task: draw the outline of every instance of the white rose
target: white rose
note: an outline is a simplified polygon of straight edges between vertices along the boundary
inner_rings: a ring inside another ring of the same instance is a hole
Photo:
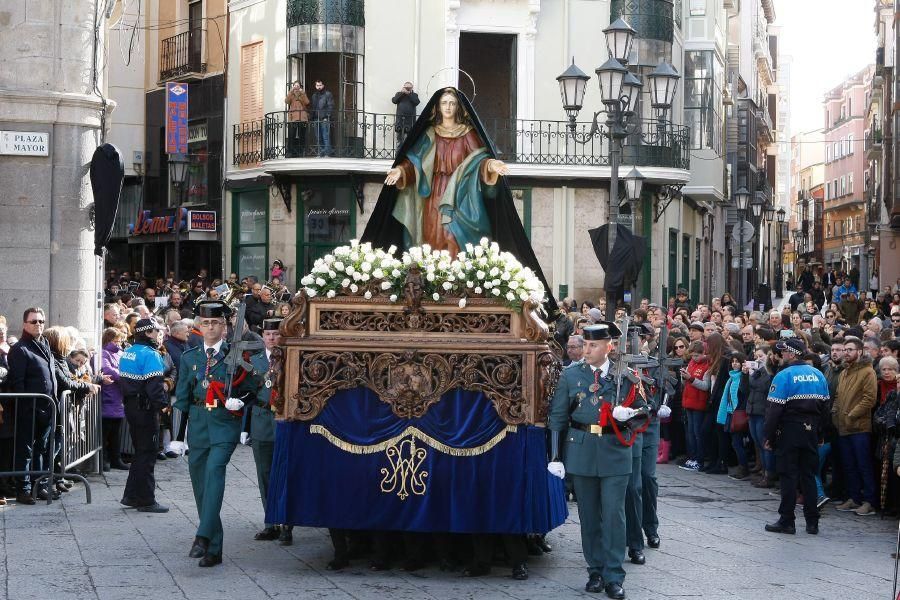
[[[490,289],[495,286],[493,284],[491,281],[485,281],[484,284],[484,288],[486,289]]]
[[[509,280],[509,288],[513,290],[514,290],[518,289],[520,285],[519,282],[515,280],[511,280],[510,282]]]
[[[336,277],[336,272],[332,270],[331,269],[328,273],[329,277],[333,277],[332,278]]]
[[[476,278],[480,280],[484,280],[486,275],[484,271],[478,270],[476,273]]]
[[[500,249],[498,244],[496,242],[492,242],[490,245],[491,252],[495,254],[496,254],[500,253]]]
[[[361,281],[366,282],[370,280],[371,278],[369,274],[363,274],[361,277]]]
[[[509,272],[508,271],[504,271],[501,275],[501,278],[506,281],[510,280],[511,276]]]
[[[519,294],[519,299],[523,302],[529,299],[529,295],[526,291],[521,291]]]
[[[396,302],[398,298],[399,297],[395,294],[392,294],[389,299],[390,299],[391,302]]]
[[[397,249],[398,248],[394,245],[392,245],[388,248],[387,253],[388,254],[392,255],[396,253]]]
[[[476,294],[481,294],[482,292],[482,288],[480,287],[475,287],[474,292]]]
[[[477,263],[479,267],[485,267],[487,264],[487,259],[483,257],[482,257],[478,259]]]
[[[448,281],[445,281],[442,285],[443,289],[448,291],[452,289],[452,283]]]
[[[345,288],[349,286],[351,282],[350,279],[346,278],[344,279],[343,279],[341,283],[342,287],[346,287]]]
[[[493,288],[492,290],[492,294],[495,296],[499,296],[500,294],[500,290],[497,288]]]
[[[346,268],[346,272],[348,275],[352,275],[356,272],[355,268],[351,265]]]
[[[371,264],[367,261],[363,261],[361,265],[360,268],[364,273],[366,273],[370,272],[372,268]]]
[[[495,277],[501,272],[497,266],[491,268],[489,272],[490,276]]]
[[[334,256],[329,254],[330,255],[326,255],[323,259],[325,264],[330,265],[335,261],[335,260]]]
[[[426,276],[427,281],[432,282],[435,280],[435,275],[433,272],[429,272]]]
[[[301,280],[301,284],[305,286],[309,286],[310,285],[314,282],[314,278],[310,275],[305,275]]]
[[[336,296],[336,292],[333,290],[329,290],[326,295],[329,298],[333,298]]]
[[[384,277],[384,273],[381,268],[376,268],[373,272],[372,274],[374,278],[379,279],[385,278]]]
[[[393,269],[392,274],[391,272],[392,277],[393,277],[397,278],[401,276],[401,271],[397,269]]]
[[[432,296],[434,300],[434,301],[438,301],[440,297],[438,293],[434,292]]]
[[[366,291],[364,295],[364,296],[366,299],[370,299],[372,298],[372,294],[370,291]]]
[[[350,287],[351,292],[354,293],[358,292],[359,288],[356,284],[352,284]]]
[[[469,288],[473,288],[474,286],[474,282],[470,280],[466,281],[466,287]]]
[[[511,301],[515,300],[515,295],[511,292],[507,292],[506,296],[507,300]]]
[[[424,244],[421,246],[421,250],[423,254],[429,254],[433,251],[432,250],[431,246],[428,244]]]
[[[462,299],[461,297],[458,303],[459,308],[465,308],[466,304],[466,299],[464,296]]]
[[[482,237],[479,242],[479,244],[480,246],[487,247],[489,243],[489,241],[487,237]]]
[[[474,248],[472,244],[470,243],[466,243],[465,246],[466,251],[471,254],[474,250]]]
[[[412,263],[412,259],[410,255],[406,254],[405,254],[402,259],[403,264],[405,265],[409,265]]]
[[[359,241],[356,239],[354,239],[350,241],[350,245],[352,248],[356,248],[359,244]]]
[[[474,252],[475,256],[480,258],[481,257],[482,257],[484,253],[484,249],[480,246],[476,247],[475,246]]]
[[[317,295],[317,291],[315,289],[311,288],[306,288],[306,292],[309,297],[311,298],[316,296]]]
[[[360,273],[356,272],[354,272],[352,276],[353,280],[356,281],[360,281],[362,277],[362,276]]]
[[[326,281],[323,278],[319,277],[320,278],[316,278],[315,283],[318,286],[322,286],[326,285]]]
[[[368,254],[365,254],[365,261],[370,263],[375,262],[376,258],[375,254],[370,253],[366,253]]]
[[[345,267],[344,263],[341,261],[337,261],[333,263],[333,268],[338,271],[343,271]]]

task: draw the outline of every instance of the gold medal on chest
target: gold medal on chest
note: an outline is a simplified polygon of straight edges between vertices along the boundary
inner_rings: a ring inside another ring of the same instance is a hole
[[[592,383],[589,387],[589,391],[592,393],[597,393],[595,392],[599,391],[600,387],[598,383]]]

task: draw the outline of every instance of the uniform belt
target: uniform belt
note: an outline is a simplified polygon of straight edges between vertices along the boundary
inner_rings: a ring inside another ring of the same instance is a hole
[[[596,424],[586,424],[573,421],[569,423],[570,428],[578,429],[593,434],[611,434],[615,432],[611,426],[607,426],[601,427]]]

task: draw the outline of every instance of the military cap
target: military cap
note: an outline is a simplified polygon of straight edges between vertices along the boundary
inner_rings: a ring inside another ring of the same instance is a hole
[[[263,320],[263,331],[269,331],[278,330],[283,319],[279,318],[272,318]]]
[[[197,316],[204,318],[226,318],[230,316],[232,312],[228,305],[221,301],[207,301],[199,304],[197,308]]]
[[[612,339],[620,336],[621,332],[614,322],[603,321],[596,324],[584,327],[582,331],[582,334],[585,341],[595,341]]]

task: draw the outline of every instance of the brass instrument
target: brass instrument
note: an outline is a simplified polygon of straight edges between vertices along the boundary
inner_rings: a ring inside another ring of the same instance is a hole
[[[271,290],[272,294],[273,300],[277,302],[281,301],[286,295],[289,300],[290,296],[290,292],[287,287],[282,283],[275,283],[271,280],[265,283],[264,285]]]

